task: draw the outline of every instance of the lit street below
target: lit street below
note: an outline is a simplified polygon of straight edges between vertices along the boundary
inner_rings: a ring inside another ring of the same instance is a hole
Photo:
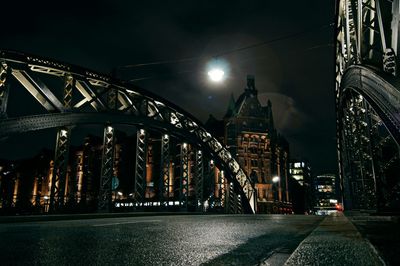
[[[176,215],[174,216],[155,216],[120,218],[93,219],[64,221],[49,221],[7,224],[0,224],[0,256],[2,260],[2,265],[181,265],[197,265],[201,264],[210,265],[257,265],[271,259],[275,259],[275,265],[283,264],[304,238],[306,238],[322,220],[321,216],[274,215]]]

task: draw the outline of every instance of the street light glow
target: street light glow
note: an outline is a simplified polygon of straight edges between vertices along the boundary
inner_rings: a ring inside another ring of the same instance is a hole
[[[272,178],[272,182],[275,183],[279,182],[280,178],[279,176],[275,176]]]
[[[216,68],[212,69],[208,72],[209,79],[210,78],[212,81],[217,82],[221,82],[224,78],[225,73],[222,69]]]

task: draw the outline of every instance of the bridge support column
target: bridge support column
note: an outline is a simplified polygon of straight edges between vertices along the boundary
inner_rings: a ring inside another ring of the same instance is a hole
[[[225,205],[225,212],[231,214],[233,214],[237,212],[237,196],[234,191],[234,186],[233,182],[230,182],[228,186]]]
[[[70,142],[71,128],[63,127],[58,130],[57,137],[55,152],[53,171],[52,178],[50,197],[50,203],[49,210],[52,212],[62,208],[65,203],[65,197],[66,185],[67,171],[69,155],[69,148]],[[72,105],[72,95],[73,89],[75,85],[75,81],[72,76],[67,75],[64,79],[63,98],[63,105],[64,111],[71,109]],[[75,178],[69,177],[71,183]],[[70,189],[74,190],[74,183]]]
[[[197,150],[196,154],[195,163],[195,180],[194,178],[195,184],[195,203],[196,211],[202,211],[203,209],[203,193],[204,179],[203,158],[203,154],[201,150]]]
[[[220,203],[221,207],[225,207],[226,199],[226,195],[227,189],[225,179],[225,174],[223,170],[220,170],[219,175],[220,193]]]
[[[169,193],[170,181],[170,177],[169,173],[170,169],[170,137],[168,134],[164,134],[161,138],[161,164],[160,175],[161,173],[159,185],[160,183],[159,191],[161,192],[159,193],[160,205],[162,207],[168,207],[168,202],[170,197]]]
[[[53,170],[51,186],[50,201],[50,211],[52,212],[57,210],[61,208],[64,204],[65,199],[64,199],[66,180],[67,168],[69,153],[69,146],[71,129],[65,127],[58,130],[57,137]]]
[[[179,200],[180,206],[182,209],[182,207],[187,210],[188,205],[189,185],[189,148],[187,143],[183,143],[181,144],[180,157],[180,181]]]
[[[112,182],[114,162],[114,128],[109,125],[104,128],[103,150],[102,155],[102,163],[99,195],[98,206],[98,211],[110,211],[111,207],[112,193]]]
[[[146,184],[146,167],[147,145],[147,140],[146,131],[143,129],[139,129],[137,132],[136,158],[135,173],[135,199],[136,203],[143,204],[145,200]]]
[[[6,113],[8,98],[9,88],[7,80],[8,72],[9,72],[7,64],[3,63],[0,63],[0,118],[3,118],[7,116],[7,113]]]

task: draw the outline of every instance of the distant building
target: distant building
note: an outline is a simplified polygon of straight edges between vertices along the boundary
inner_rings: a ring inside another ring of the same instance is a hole
[[[290,176],[293,178],[291,186],[293,201],[293,206],[295,213],[311,213],[314,205],[313,184],[311,170],[311,166],[307,160],[292,160],[290,163]]]
[[[315,201],[315,207],[314,207],[316,214],[328,214],[329,212],[336,211],[338,207],[338,203],[336,191],[336,179],[335,175],[331,174],[326,174],[322,175],[318,175],[314,181]]]
[[[247,87],[235,102],[233,95],[231,96],[226,113],[223,120],[218,120],[211,115],[209,119],[206,123],[206,127],[215,135],[226,144],[231,154],[235,156],[241,166],[254,183],[257,191],[257,212],[262,213],[288,213],[292,211],[289,197],[288,170],[289,146],[286,140],[282,136],[278,134],[274,126],[272,110],[272,105],[269,100],[267,106],[262,106],[258,100],[254,77],[249,75],[247,78]]]

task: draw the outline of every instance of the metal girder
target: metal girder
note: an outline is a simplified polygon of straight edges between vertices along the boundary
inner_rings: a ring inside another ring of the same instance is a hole
[[[9,69],[6,63],[4,62],[0,62],[0,118],[7,117],[7,108],[8,98],[9,88],[7,80],[8,78],[9,73]]]
[[[37,78],[32,76],[25,71],[21,70],[17,70],[13,69],[12,74],[27,90],[47,111],[59,111],[63,110],[63,105],[47,86]]]
[[[386,10],[388,5],[382,5],[379,0],[341,0],[339,3],[339,10],[337,20],[337,59],[342,63],[336,62],[345,67],[340,70],[342,75],[345,68],[353,64],[372,64],[382,69],[382,70],[395,76],[397,75],[397,70],[398,36],[400,16],[399,11],[399,0],[394,0],[390,11]],[[391,20],[389,25],[388,19],[383,18],[383,14],[391,14]],[[384,32],[389,28],[392,32]]]
[[[179,201],[180,207],[187,209],[188,205],[189,187],[189,145],[186,143],[182,143],[180,146],[180,178],[179,187]]]
[[[170,136],[167,134],[163,134],[161,138],[161,159],[160,180],[159,185],[160,185],[159,189],[160,193],[159,192],[160,205],[165,207],[168,206],[168,201],[170,197],[170,177],[169,173],[170,169]]]
[[[56,143],[54,164],[53,168],[51,188],[50,199],[50,211],[55,211],[63,206],[65,202],[64,196],[65,192],[65,185],[69,153],[69,149],[70,135],[71,130],[68,128],[60,128],[57,134],[57,139]]]
[[[203,208],[204,182],[204,176],[203,157],[203,153],[201,150],[197,150],[196,154],[195,163],[195,176],[194,180],[195,188],[195,202],[196,210],[200,212]]]
[[[114,128],[108,124],[104,129],[103,147],[102,156],[102,164],[100,180],[100,186],[98,204],[98,211],[108,211],[111,209],[112,191],[112,183],[114,163]]]
[[[72,107],[72,103],[73,91],[75,87],[75,79],[70,75],[66,75],[64,78],[65,81],[64,84],[63,104],[64,110],[70,110]]]
[[[146,174],[147,140],[147,135],[145,129],[139,129],[137,132],[136,156],[135,175],[135,199],[137,203],[144,203],[145,199],[146,185]]]
[[[111,88],[108,93],[107,97],[108,109],[112,110],[116,110],[117,109],[118,95],[118,90],[115,88]]]

